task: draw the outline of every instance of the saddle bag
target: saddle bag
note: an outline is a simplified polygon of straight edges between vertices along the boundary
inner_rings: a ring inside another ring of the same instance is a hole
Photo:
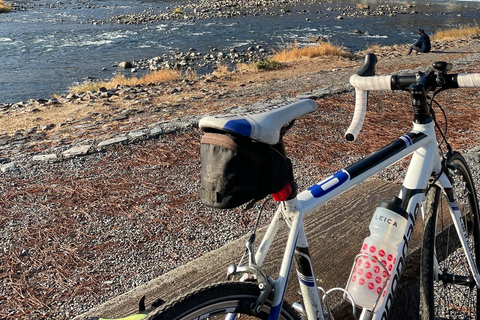
[[[218,208],[234,208],[251,201],[257,201],[271,194],[278,192],[289,182],[293,181],[293,176],[291,162],[277,150],[273,146],[255,141],[245,137],[236,136],[222,132],[218,133],[206,132],[201,140],[201,202],[208,206]]]

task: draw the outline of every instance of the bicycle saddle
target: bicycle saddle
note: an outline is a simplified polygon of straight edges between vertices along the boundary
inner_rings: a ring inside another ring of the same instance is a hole
[[[203,130],[208,129],[215,129],[248,137],[257,141],[273,145],[278,143],[280,139],[280,132],[282,127],[287,123],[303,115],[314,111],[318,108],[316,102],[310,99],[305,99],[291,104],[280,106],[274,106],[261,110],[243,113],[212,116],[208,116],[201,119],[198,126]]]

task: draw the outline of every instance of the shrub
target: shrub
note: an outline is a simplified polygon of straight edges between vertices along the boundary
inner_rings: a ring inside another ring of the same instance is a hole
[[[276,70],[281,68],[285,66],[281,63],[272,58],[273,59],[268,59],[256,62],[255,65],[258,70]]]
[[[435,32],[432,36],[432,40],[439,41],[453,39],[458,39],[465,38],[476,35],[480,34],[480,28],[477,26],[467,26],[463,25],[465,26],[460,26],[457,28],[450,29],[444,30],[439,30]]]

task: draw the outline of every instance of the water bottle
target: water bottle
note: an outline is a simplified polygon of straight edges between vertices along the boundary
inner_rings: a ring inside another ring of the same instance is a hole
[[[401,208],[402,199],[395,197],[388,203],[382,202],[376,209],[373,217],[369,226],[370,234],[364,241],[359,255],[356,260],[349,280],[347,284],[347,290],[352,296],[356,304],[371,311],[374,307],[376,302],[381,300],[385,295],[388,281],[396,264],[397,258],[401,253],[402,249],[400,245],[407,226],[407,221],[408,213]]]

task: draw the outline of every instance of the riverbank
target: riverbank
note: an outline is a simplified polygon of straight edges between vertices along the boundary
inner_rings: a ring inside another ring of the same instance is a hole
[[[112,2],[97,0],[78,2],[55,2],[40,0],[32,2],[12,2],[13,12],[0,15],[3,34],[0,38],[0,53],[4,66],[0,79],[2,90],[0,103],[26,101],[31,98],[48,100],[51,95],[66,93],[70,85],[88,80],[108,79],[118,72],[132,73],[119,67],[119,63],[125,61],[136,62],[134,69],[140,74],[151,68],[172,67],[192,68],[200,74],[211,73],[216,63],[247,62],[260,58],[265,54],[296,42],[303,45],[314,39],[326,39],[355,53],[373,43],[388,45],[396,43],[412,43],[416,38],[416,31],[422,21],[428,21],[427,33],[431,34],[440,29],[475,24],[478,9],[474,2],[448,2],[439,0],[427,5],[418,4],[414,5],[399,4],[394,0],[390,3],[374,4],[362,7],[348,1],[335,0],[326,2],[314,1],[281,0],[249,1],[227,0],[218,2],[177,0],[164,2],[119,0]],[[141,22],[144,16],[148,17],[152,22]]]
[[[25,102],[0,104],[0,146],[1,158],[8,158],[20,154],[34,154],[45,153],[49,150],[59,151],[74,145],[89,145],[97,140],[113,138],[119,135],[127,135],[132,131],[159,126],[175,121],[183,121],[185,116],[191,114],[202,114],[242,105],[259,100],[285,99],[309,91],[324,87],[344,85],[363,57],[363,52],[348,58],[326,56],[303,61],[292,62],[280,70],[265,71],[252,71],[247,68],[231,72],[225,71],[202,76],[186,76],[176,81],[136,86],[121,86],[108,90],[101,88],[95,91],[57,95],[47,100],[41,99],[32,99]],[[475,52],[475,46],[478,40],[475,36],[460,40],[433,42],[435,54],[404,57],[407,45],[390,47],[372,46],[370,51],[375,52],[383,64],[388,64],[388,68],[379,69],[379,73],[387,73],[399,69],[411,69],[430,59],[452,59]],[[312,82],[308,80],[310,74],[319,78]],[[298,81],[300,85],[290,85],[290,81]]]
[[[411,114],[408,94],[372,92],[366,126],[356,143],[346,143],[342,137],[353,110],[353,95],[347,79],[361,64],[361,56],[355,59],[335,58],[318,58],[293,63],[286,69],[254,73],[242,72],[185,79],[170,83],[87,93],[80,95],[62,96],[50,101],[33,101],[20,105],[11,105],[0,113],[0,127],[7,128],[0,138],[0,266],[0,313],[11,319],[59,319],[72,318],[96,305],[167,272],[248,232],[254,223],[255,215],[236,210],[212,210],[201,205],[198,198],[200,164],[198,155],[200,134],[195,124],[202,115],[259,108],[293,99],[300,95],[318,99],[319,111],[299,119],[286,138],[287,150],[299,175],[299,186],[303,189],[404,133],[410,126],[410,117],[398,119],[399,115]],[[480,72],[480,43],[477,38],[435,44],[435,53],[404,57],[405,48],[377,48],[379,59],[377,74],[386,74],[401,70],[427,70],[434,60],[453,61],[455,72]],[[478,161],[478,151],[470,151],[480,144],[480,111],[478,90],[452,90],[438,100],[452,102],[448,109],[450,139],[455,148],[471,152],[470,161]],[[377,178],[396,182],[403,169],[401,164]],[[369,121],[375,113],[375,123]]]

